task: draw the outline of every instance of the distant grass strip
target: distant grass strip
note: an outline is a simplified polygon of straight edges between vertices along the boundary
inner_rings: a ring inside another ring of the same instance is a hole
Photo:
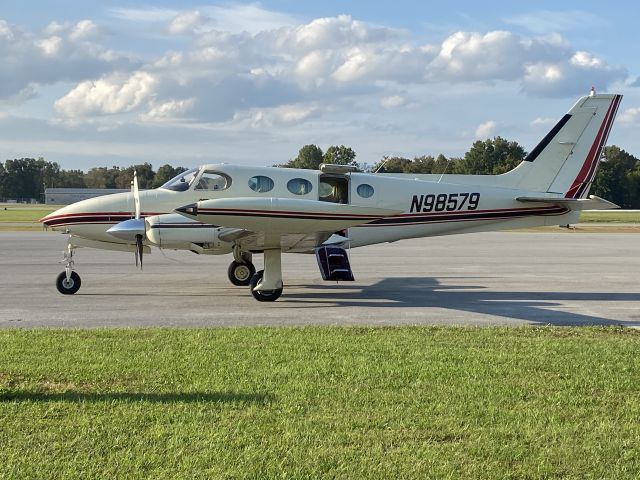
[[[0,478],[496,478],[638,479],[640,464],[640,332],[620,329],[570,328],[316,328],[259,328],[191,330],[150,329],[53,331],[49,330],[0,331]]]
[[[640,223],[640,211],[627,211],[621,210],[619,211],[586,211],[581,213],[580,220],[581,223],[597,222],[600,223]]]
[[[10,206],[0,207],[0,223],[7,222],[38,222],[38,220],[56,210],[58,208],[30,208]],[[7,207],[7,211],[3,209]]]

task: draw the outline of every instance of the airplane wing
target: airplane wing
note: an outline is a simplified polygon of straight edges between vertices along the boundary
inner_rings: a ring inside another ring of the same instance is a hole
[[[283,234],[278,236],[279,239],[278,244],[282,251],[298,253],[313,253],[315,248],[324,244],[333,243],[329,240],[334,234],[331,232],[313,232],[315,233]],[[256,251],[264,249],[267,244],[266,232],[254,232],[242,229],[224,228],[220,230],[219,239],[226,242],[240,244],[244,250]],[[269,238],[269,246],[273,247],[273,238]],[[342,242],[348,242],[349,239],[341,236]]]
[[[278,235],[295,234],[314,234],[320,232],[336,232],[357,225],[365,224],[387,216],[398,214],[402,211],[382,208],[358,206],[311,200],[279,198],[252,198],[229,198],[206,200],[176,209],[177,213],[200,222],[235,229],[253,232],[267,232]],[[229,237],[244,234],[237,231],[229,231]]]
[[[585,210],[604,210],[621,208],[617,205],[594,195],[591,195],[587,198],[564,198],[542,197],[517,197],[515,200],[526,203],[544,203],[562,206],[574,211]]]

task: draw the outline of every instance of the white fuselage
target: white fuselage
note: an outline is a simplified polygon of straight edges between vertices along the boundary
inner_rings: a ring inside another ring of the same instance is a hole
[[[140,192],[141,215],[147,219],[149,233],[144,243],[163,247],[192,249],[193,244],[205,245],[207,253],[228,253],[232,245],[217,240],[217,234],[229,224],[210,225],[189,219],[173,211],[177,208],[205,200],[238,199],[238,207],[224,218],[245,220],[250,219],[265,232],[286,228],[286,217],[295,218],[300,212],[268,209],[243,209],[241,203],[261,201],[266,204],[275,199],[311,200],[305,210],[314,212],[312,219],[318,231],[329,231],[333,224],[321,215],[339,203],[345,208],[380,209],[397,212],[350,226],[347,236],[351,247],[355,247],[410,238],[547,225],[557,225],[575,222],[578,214],[553,204],[526,205],[515,199],[530,192],[512,188],[496,187],[495,176],[428,175],[409,175],[350,173],[342,175],[327,175],[318,171],[268,167],[247,167],[222,164],[203,166],[185,191],[178,191],[162,188]],[[43,219],[43,223],[82,239],[111,243],[124,243],[106,232],[110,227],[132,217],[134,202],[132,193],[120,193],[82,201],[60,209]],[[206,171],[208,175],[223,175],[227,184],[222,187],[208,188],[206,182],[198,183]],[[269,191],[255,191],[255,177],[267,177],[271,182]],[[289,188],[294,181],[294,187],[303,180],[307,188]],[[283,244],[282,250],[300,251]],[[273,233],[285,235],[286,231],[277,230]],[[328,192],[330,186],[336,191]]]

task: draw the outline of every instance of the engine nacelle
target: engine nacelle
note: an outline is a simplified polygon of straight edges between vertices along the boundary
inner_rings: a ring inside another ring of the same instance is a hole
[[[215,254],[225,254],[232,252],[232,244],[220,240],[218,235],[220,228],[216,226],[190,220],[179,214],[165,214],[145,218],[146,224],[146,239],[161,248],[190,250],[198,253]]]

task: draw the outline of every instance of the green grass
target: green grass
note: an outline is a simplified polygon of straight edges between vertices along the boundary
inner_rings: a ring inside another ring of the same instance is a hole
[[[640,223],[640,212],[636,211],[627,211],[621,210],[619,211],[586,211],[581,213],[580,222],[619,223]]]
[[[6,204],[1,206],[0,207],[0,223],[7,222],[5,223],[18,222],[37,222],[41,218],[56,210],[59,207],[55,207],[39,205],[35,206],[25,205],[16,205]]]
[[[640,467],[640,332],[620,329],[570,328],[316,328],[284,329],[265,328],[190,330],[151,329],[105,330],[0,330],[0,478],[497,478],[638,479]]]

